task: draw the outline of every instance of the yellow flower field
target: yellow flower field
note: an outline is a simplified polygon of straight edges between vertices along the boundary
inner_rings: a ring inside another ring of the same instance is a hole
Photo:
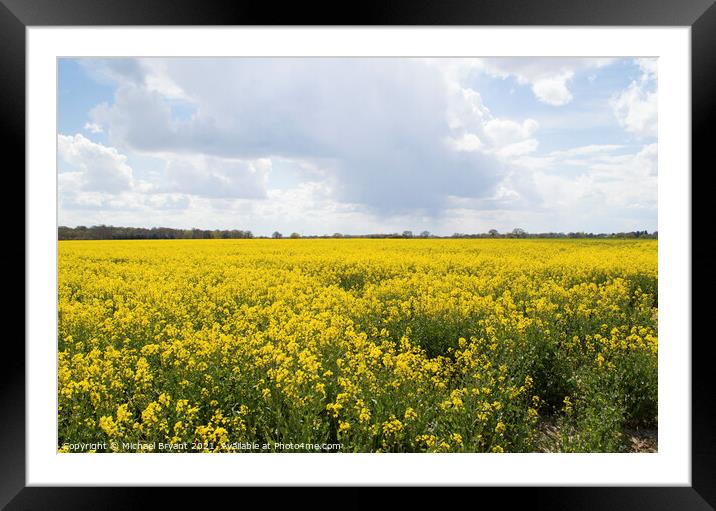
[[[59,241],[58,336],[58,451],[246,451],[435,452],[624,451],[626,428],[657,427],[657,240],[286,239],[252,240]],[[541,434],[546,423],[558,434]]]

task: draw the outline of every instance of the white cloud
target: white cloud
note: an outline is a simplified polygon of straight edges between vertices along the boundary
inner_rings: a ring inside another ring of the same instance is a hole
[[[463,129],[468,131],[473,130],[480,130],[484,125],[488,121],[493,117],[489,110],[484,104],[481,96],[479,92],[468,87],[462,87],[459,82],[448,81],[447,85],[449,90],[447,115],[450,129],[455,130]]]
[[[447,139],[448,146],[457,151],[466,152],[479,152],[486,155],[496,156],[502,160],[536,151],[539,142],[533,137],[539,126],[538,122],[530,118],[520,122],[509,119],[494,117],[483,103],[481,95],[473,89],[460,87],[456,84],[452,84],[452,92],[449,99],[448,120],[454,134]]]
[[[172,99],[190,100],[186,93],[175,83],[167,72],[166,63],[163,59],[145,58],[130,59],[126,58],[111,58],[109,59],[81,59],[81,63],[89,73],[101,82],[116,84],[123,87],[130,86],[137,86],[145,88],[150,91],[157,92],[163,96]]]
[[[618,150],[624,147],[624,146],[617,144],[592,144],[590,145],[576,147],[564,150],[554,151],[549,154],[552,156],[569,157],[590,155],[608,153]]]
[[[451,145],[454,150],[464,152],[479,151],[485,146],[478,136],[472,133],[465,133],[462,137],[455,139],[448,139],[448,143]]]
[[[658,176],[658,147],[656,143],[646,145],[643,149],[637,156],[637,162],[644,175],[651,176]]]
[[[636,61],[643,73],[643,79],[653,80],[657,78],[658,68],[658,58],[637,58]]]
[[[531,138],[538,128],[538,122],[532,119],[528,119],[520,123],[511,120],[501,119],[492,119],[485,124],[484,129],[487,135],[496,147],[503,147],[522,142]]]
[[[622,127],[627,131],[641,137],[657,137],[658,119],[658,98],[656,78],[657,64],[657,59],[639,59],[637,63],[642,71],[641,79],[632,81],[630,85],[612,98],[611,103],[614,114]]]
[[[616,117],[625,130],[640,136],[657,136],[658,106],[657,91],[647,91],[640,83],[632,82],[628,88],[616,96],[612,101],[612,106]]]
[[[100,220],[93,223],[113,223],[112,216],[120,212],[130,212],[134,219],[130,225],[145,223],[159,211],[166,210],[178,210],[188,208],[191,200],[189,195],[173,193],[164,193],[153,191],[144,183],[134,180],[135,186],[129,189],[96,190],[85,187],[87,181],[84,171],[59,172],[58,178],[60,223],[66,225],[74,219],[76,224],[87,224],[87,217],[109,217],[109,221]]]
[[[545,78],[540,78],[534,81],[532,85],[532,89],[536,97],[543,102],[555,106],[561,106],[570,102],[574,98],[567,87],[567,82],[573,78],[573,72],[568,72],[562,74]]]
[[[58,180],[60,203],[60,222],[66,224],[73,218],[81,218],[77,223],[85,224],[88,211],[100,222],[106,217],[109,223],[117,223],[111,218],[122,218],[122,212],[135,220],[126,225],[146,224],[159,211],[173,211],[183,215],[195,201],[202,198],[242,200],[261,199],[266,197],[266,178],[271,169],[271,161],[267,159],[244,161],[211,157],[176,154],[165,155],[166,163],[164,170],[148,174],[147,179],[137,179],[127,161],[127,156],[119,152],[116,148],[93,142],[79,133],[73,136],[60,134],[58,138],[58,156],[62,163],[71,169],[59,173]]]
[[[529,84],[536,98],[542,102],[554,106],[562,106],[571,102],[573,98],[572,94],[568,87],[576,72],[581,71],[600,68],[612,63],[616,59],[604,58],[519,58],[492,58],[480,59],[481,68],[489,75],[502,78],[515,77],[520,84],[525,85]]]
[[[133,184],[133,172],[126,162],[126,156],[118,153],[115,148],[92,142],[80,134],[70,136],[59,134],[58,139],[58,156],[67,163],[78,169],[80,174],[74,177],[79,179],[83,190],[114,193],[131,189]]]
[[[519,156],[533,152],[538,148],[538,142],[534,139],[529,139],[513,143],[500,148],[496,152],[501,158],[509,158]]]
[[[627,218],[629,211],[641,210],[648,213],[647,218],[656,212],[657,184],[657,144],[648,144],[628,153],[629,148],[618,145],[592,145],[552,152],[544,156],[534,156],[516,159],[516,170],[511,174],[512,184],[519,190],[531,189],[536,204],[542,204],[543,208],[561,212],[564,217],[577,219],[586,224],[599,222],[599,218],[611,218],[622,213]],[[589,215],[594,216],[592,220],[587,219]]]
[[[596,144],[576,147],[568,149],[553,151],[545,155],[520,157],[512,161],[516,167],[528,170],[541,170],[552,172],[563,170],[568,167],[579,169],[579,172],[597,172],[608,173],[615,177],[624,176],[657,176],[657,161],[658,147],[656,142],[639,147],[637,152],[632,147],[618,144]]]
[[[84,124],[84,129],[94,134],[102,133],[103,131],[102,127],[99,124],[95,123],[88,122]]]
[[[173,155],[168,158],[165,174],[157,185],[158,189],[166,191],[178,192],[206,197],[223,198],[266,198],[266,186],[267,176],[271,168],[271,159],[261,159],[250,161],[228,159],[199,155],[195,156]]]

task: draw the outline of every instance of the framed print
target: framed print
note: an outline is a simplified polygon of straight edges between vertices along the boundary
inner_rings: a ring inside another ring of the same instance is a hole
[[[470,486],[481,492],[514,491],[548,508],[713,508],[716,453],[707,343],[693,333],[692,275],[694,226],[702,217],[693,211],[693,169],[703,166],[713,113],[715,7],[708,1],[603,3],[588,9],[566,2],[374,5],[349,19],[315,5],[275,12],[253,3],[199,5],[189,2],[107,6],[85,2],[3,1],[3,131],[9,152],[26,171],[26,347],[12,346],[3,378],[3,472],[0,500],[7,508],[133,506],[149,486],[348,486],[355,497],[371,486]]]

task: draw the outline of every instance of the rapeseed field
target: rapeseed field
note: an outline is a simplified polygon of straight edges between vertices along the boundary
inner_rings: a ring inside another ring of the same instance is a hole
[[[59,241],[58,271],[58,451],[69,451],[68,444],[104,444],[100,451],[153,451],[155,445],[183,445],[187,452],[243,452],[246,443],[281,451],[281,444],[299,445],[294,451],[338,450],[342,452],[618,452],[626,449],[625,430],[657,427],[657,240],[417,239],[288,239],[270,240]]]

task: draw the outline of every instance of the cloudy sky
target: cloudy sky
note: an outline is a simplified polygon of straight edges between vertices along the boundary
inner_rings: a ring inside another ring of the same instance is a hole
[[[107,224],[129,226],[251,230],[259,236],[274,232],[312,234],[430,231],[442,235],[522,228],[530,232],[561,231],[607,232],[657,229],[657,67],[656,59],[536,58],[461,59],[371,58],[61,59],[59,63],[58,181],[60,226]]]

